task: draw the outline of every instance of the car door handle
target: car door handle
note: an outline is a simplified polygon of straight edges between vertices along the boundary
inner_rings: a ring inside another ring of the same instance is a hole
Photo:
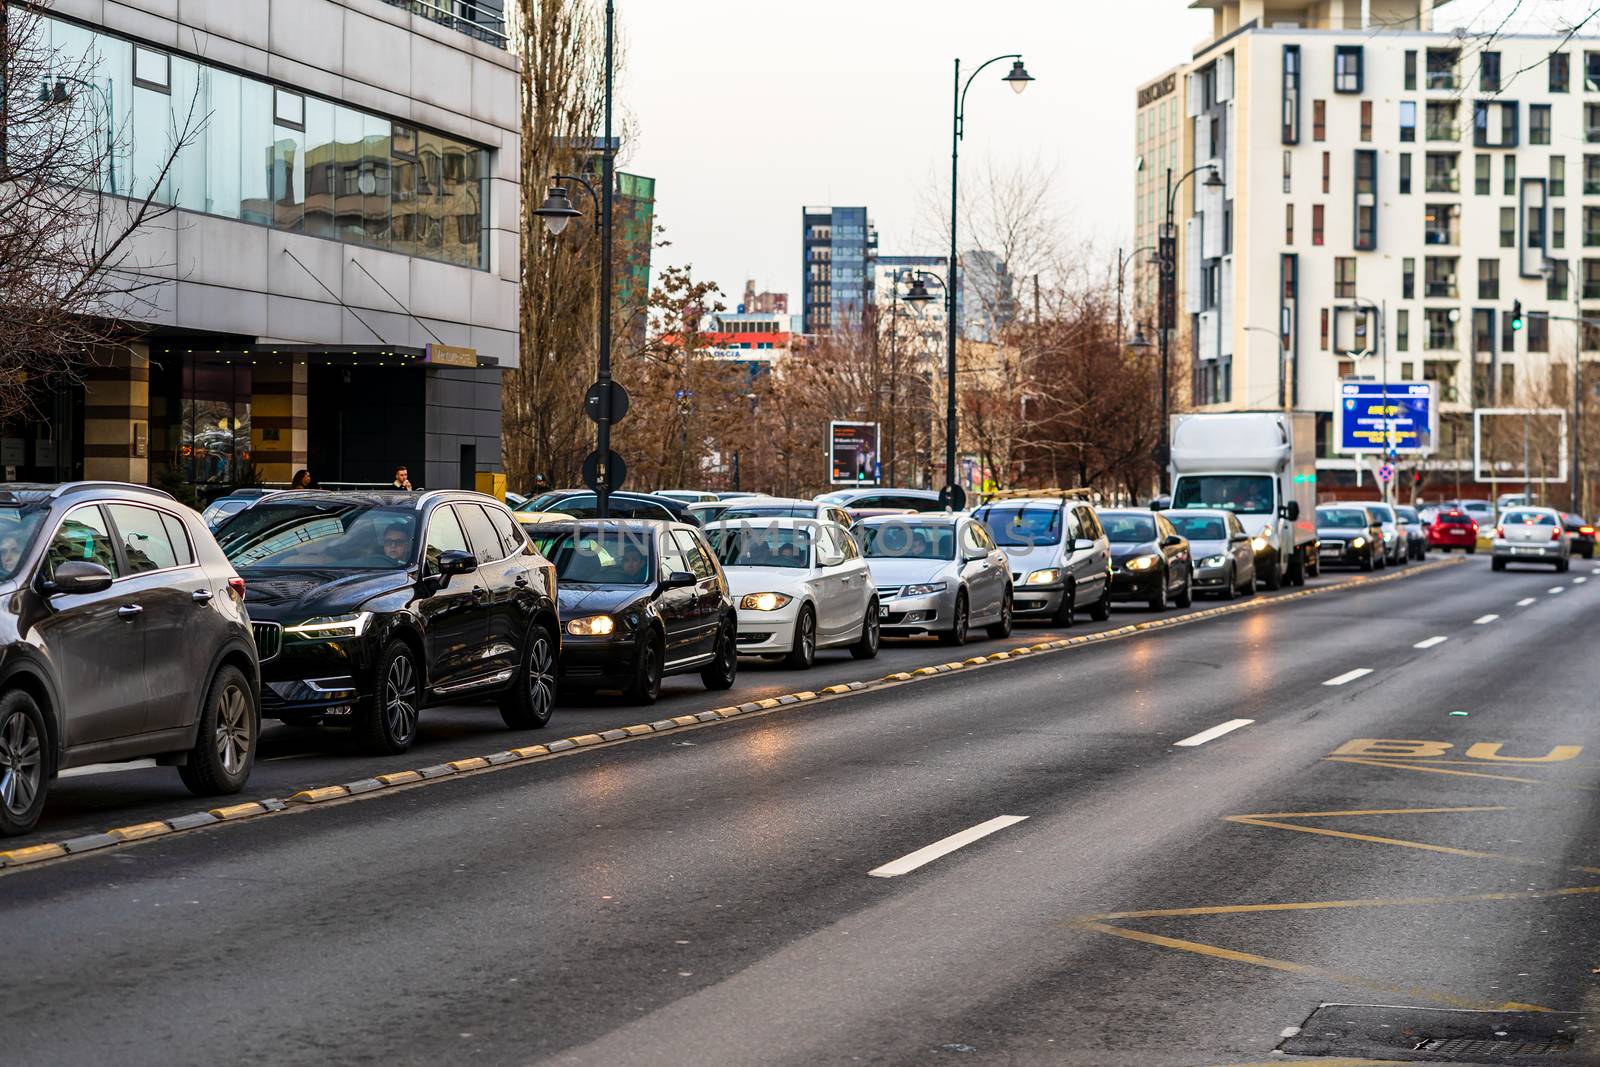
[[[488,594],[487,590],[482,586],[474,586],[471,591],[473,598],[477,600],[483,600]]]
[[[137,604],[130,604],[119,607],[118,612],[119,618],[126,619],[132,619],[137,617],[142,614],[143,610],[142,606]]]
[[[203,605],[209,603],[213,598],[213,593],[208,589],[203,588],[195,590],[192,594],[192,600],[197,604]]]
[[[529,581],[526,575],[518,575],[514,581],[514,585],[519,588],[525,588],[529,585]]]

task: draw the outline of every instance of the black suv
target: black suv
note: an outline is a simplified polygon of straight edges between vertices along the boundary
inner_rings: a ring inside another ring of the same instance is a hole
[[[243,603],[245,587],[196,513],[159,490],[121,483],[81,482],[52,486],[0,486],[0,834],[23,834],[37,824],[49,781],[67,767],[151,757],[177,767],[184,783],[199,796],[232,793],[243,787],[253,767],[260,722],[257,657]]]
[[[494,498],[473,492],[297,492],[275,493],[226,521],[216,533],[222,548],[247,583],[247,603],[262,661],[262,714],[296,724],[352,726],[373,752],[402,753],[416,741],[420,708],[445,699],[497,696],[503,719],[514,730],[545,726],[553,710],[559,649],[554,570],[530,545],[507,509]]]
[[[707,689],[726,690],[733,686],[737,670],[737,613],[722,566],[699,530],[686,524],[647,520],[599,520],[537,524],[523,528],[558,570],[560,611],[566,631],[562,653],[562,684],[570,688],[621,690],[632,703],[650,704],[659,696],[663,675],[698,671]]]

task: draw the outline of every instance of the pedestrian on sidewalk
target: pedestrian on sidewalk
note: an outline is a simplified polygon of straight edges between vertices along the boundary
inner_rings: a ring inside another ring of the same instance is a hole
[[[295,490],[310,489],[314,488],[310,471],[306,469],[300,469],[295,474],[292,480],[290,488]]]
[[[409,492],[414,490],[408,475],[408,468],[404,465],[397,467],[394,473],[394,480],[391,487],[396,490]]]

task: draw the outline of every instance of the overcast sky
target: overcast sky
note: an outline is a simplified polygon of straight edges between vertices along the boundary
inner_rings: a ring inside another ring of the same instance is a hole
[[[1109,249],[1131,237],[1135,86],[1185,58],[1210,31],[1210,12],[1188,11],[1189,0],[806,0],[617,0],[619,30],[628,43],[627,68],[619,99],[637,130],[624,169],[657,178],[657,217],[673,247],[657,251],[656,263],[693,263],[696,275],[719,282],[733,307],[750,277],[759,288],[790,292],[792,312],[799,312],[801,206],[866,204],[877,223],[882,254],[939,253],[914,239],[929,232],[928,194],[948,178],[953,59],[959,54],[966,69],[995,55],[1020,51],[1036,82],[1019,97],[999,81],[1009,64],[994,64],[971,87],[962,152],[964,177],[986,162],[999,168],[1037,161],[1054,170],[1053,198],[1074,233]],[[1523,0],[1517,19],[1529,31],[1549,32],[1564,18],[1582,18],[1595,0]],[[1447,10],[1451,23],[1500,21],[1518,0],[1455,0]]]

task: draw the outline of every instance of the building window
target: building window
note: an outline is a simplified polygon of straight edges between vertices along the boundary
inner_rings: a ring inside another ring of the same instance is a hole
[[[1399,139],[1403,142],[1414,142],[1416,138],[1416,105],[1414,101],[1400,101],[1399,106]]]
[[[1427,101],[1425,110],[1426,138],[1432,141],[1455,141],[1459,139],[1458,126],[1459,102],[1454,100],[1447,101]]]
[[[1329,311],[1326,307],[1320,310],[1319,349],[1325,351],[1329,350]]]
[[[1282,62],[1283,85],[1282,90],[1283,114],[1282,144],[1299,144],[1301,71],[1300,49],[1299,45],[1285,45],[1283,49]]]
[[[1430,203],[1425,206],[1425,245],[1454,245],[1459,243],[1459,205],[1442,203]]]
[[[1516,345],[1516,331],[1513,327],[1511,315],[1500,315],[1501,327],[1500,347],[1502,352],[1511,353],[1515,351]]]
[[[1516,244],[1516,210],[1512,207],[1501,207],[1499,213],[1500,247],[1507,248],[1513,248]]]
[[[304,131],[305,121],[305,97],[299,94],[278,87],[274,92],[274,122],[278,125]]]
[[[1313,204],[1312,209],[1312,245],[1319,246],[1324,245],[1324,207],[1320,204]]]
[[[1474,191],[1475,195],[1490,195],[1492,177],[1491,172],[1491,157],[1486,154],[1478,154],[1475,158],[1475,178]]]
[[[1322,161],[1321,182],[1322,192],[1326,194],[1330,191],[1331,167],[1331,154],[1325,150],[1322,154]]]
[[[1549,164],[1548,194],[1552,197],[1565,196],[1565,163],[1564,156],[1551,156]]]
[[[1326,140],[1326,101],[1321,99],[1313,99],[1313,140],[1320,142]]]
[[[1563,258],[1559,259],[1549,259],[1551,269],[1546,275],[1546,299],[1553,302],[1564,301],[1568,299],[1568,279],[1567,260]]]
[[[1425,191],[1454,193],[1459,191],[1458,153],[1427,152],[1425,156]]]
[[[1582,281],[1581,300],[1600,300],[1600,259],[1587,259],[1582,260]]]
[[[1360,106],[1360,141],[1369,143],[1372,139],[1372,126],[1373,106],[1371,100],[1362,100]]]
[[[1497,51],[1485,51],[1480,54],[1480,90],[1484,92],[1499,92],[1501,88],[1501,54]]]
[[[143,88],[170,94],[171,88],[171,56],[167,53],[136,45],[133,49],[133,83]]]
[[[1570,75],[1570,59],[1567,53],[1557,52],[1549,55],[1547,63],[1548,91],[1554,93],[1564,93],[1569,91]]]
[[[1354,207],[1354,248],[1359,251],[1376,249],[1376,243],[1378,199],[1376,194],[1377,188],[1377,152],[1373,150],[1356,150],[1355,155]]]
[[[1292,153],[1288,150],[1284,150],[1283,155],[1283,191],[1286,195],[1292,192]]]
[[[1517,189],[1516,176],[1517,172],[1516,159],[1515,155],[1506,155],[1503,160],[1503,189],[1504,195],[1511,196],[1517,195]]]
[[[1402,298],[1408,300],[1415,298],[1415,258],[1405,257],[1402,262]]]
[[[1285,244],[1293,246],[1294,241],[1294,208],[1292,204],[1285,204]]]
[[[1404,87],[1406,91],[1415,91],[1417,87],[1417,51],[1408,49],[1404,54]]]
[[[1584,158],[1584,168],[1583,195],[1600,195],[1600,155],[1586,154]]]
[[[1335,276],[1334,295],[1335,299],[1354,299],[1356,295],[1357,284],[1356,279],[1356,257],[1335,257]]]
[[[1409,333],[1409,310],[1402,308],[1396,311],[1396,349],[1400,352],[1408,352],[1410,348]]]
[[[1411,193],[1412,180],[1411,176],[1412,160],[1411,153],[1399,153],[1398,163],[1399,183],[1399,193],[1403,195]]]
[[[1426,90],[1453,90],[1458,88],[1457,67],[1459,60],[1459,49],[1451,48],[1428,48],[1426,52]]]
[[[1425,262],[1424,297],[1431,299],[1456,299],[1459,295],[1457,280],[1459,259],[1454,257],[1427,256]]]
[[[1473,114],[1474,130],[1473,142],[1476,146],[1505,148],[1516,147],[1519,142],[1518,117],[1518,106],[1515,102],[1475,101]]]
[[[1459,313],[1454,309],[1429,308],[1424,311],[1427,334],[1427,349],[1435,351],[1452,351],[1456,349],[1455,332],[1455,323],[1451,317]]]
[[[1584,140],[1588,143],[1600,143],[1600,104],[1586,103],[1584,107]]]
[[[1551,110],[1550,105],[1530,105],[1529,114],[1529,143],[1533,145],[1551,145]]]
[[[1551,208],[1551,247],[1555,249],[1562,249],[1565,245],[1565,208]]]
[[[1527,315],[1526,321],[1527,333],[1527,351],[1534,353],[1547,353],[1549,349],[1549,319],[1547,313],[1532,312]]]
[[[1499,298],[1499,259],[1478,259],[1478,300],[1494,300]]]
[[[1492,309],[1473,309],[1472,318],[1472,336],[1473,352],[1478,353],[1493,353],[1494,336],[1493,327],[1494,313]]]
[[[1600,52],[1586,51],[1584,55],[1584,90],[1590,92],[1600,92]]]
[[[1600,207],[1590,207],[1586,206],[1583,210],[1583,247],[1600,247]]]
[[[1363,91],[1363,49],[1361,45],[1337,45],[1335,49],[1334,62],[1334,92],[1353,94]]]

